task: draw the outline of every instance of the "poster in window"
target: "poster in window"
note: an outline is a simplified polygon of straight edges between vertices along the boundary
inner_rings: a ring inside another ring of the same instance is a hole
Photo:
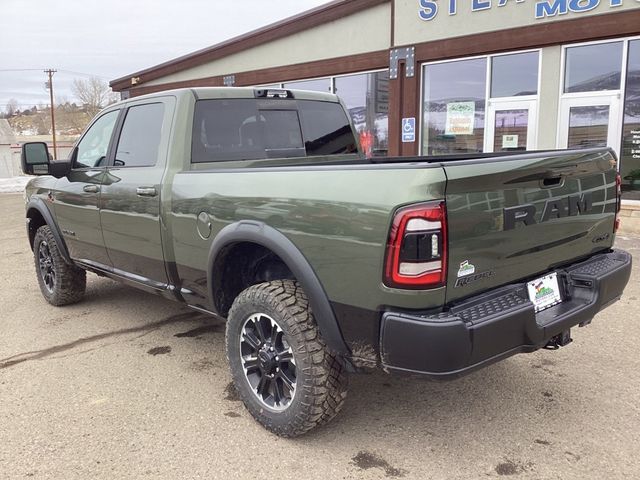
[[[447,111],[445,129],[445,135],[472,135],[474,131],[475,111],[475,102],[453,102],[447,104]]]
[[[510,148],[518,148],[518,145],[519,135],[510,134],[508,135],[502,135],[502,147],[503,149]]]

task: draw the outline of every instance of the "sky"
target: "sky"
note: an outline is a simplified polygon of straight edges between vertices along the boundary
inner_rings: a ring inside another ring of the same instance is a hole
[[[72,79],[93,76],[109,81],[191,52],[220,42],[328,2],[323,0],[161,0],[0,0],[0,110],[4,111],[9,99],[16,99],[21,109],[42,103],[49,104],[49,94],[45,87],[46,76],[43,70],[49,68],[58,70],[54,77],[55,103],[76,101],[71,90]]]

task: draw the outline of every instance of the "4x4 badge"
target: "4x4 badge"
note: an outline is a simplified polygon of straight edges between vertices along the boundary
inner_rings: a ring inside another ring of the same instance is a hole
[[[472,263],[471,265],[468,260],[466,260],[462,262],[461,261],[459,270],[457,274],[458,278],[474,274],[475,272],[475,267]]]

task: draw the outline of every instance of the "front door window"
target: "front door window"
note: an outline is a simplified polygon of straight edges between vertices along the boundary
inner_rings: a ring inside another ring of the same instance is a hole
[[[96,120],[82,138],[77,147],[77,155],[73,167],[74,169],[87,168],[92,168],[105,166],[108,148],[119,112],[119,110],[116,110],[106,113]]]

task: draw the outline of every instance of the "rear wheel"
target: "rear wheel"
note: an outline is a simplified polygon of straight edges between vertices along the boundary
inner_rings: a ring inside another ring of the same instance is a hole
[[[341,409],[346,398],[347,378],[343,361],[330,352],[321,337],[303,290],[297,282],[289,280],[279,280],[249,287],[237,297],[229,313],[226,333],[227,355],[234,383],[246,407],[256,420],[273,433],[286,437],[298,436],[332,419]]]
[[[46,300],[53,305],[60,306],[76,303],[83,297],[86,287],[86,272],[80,268],[67,264],[62,257],[57,243],[49,226],[45,225],[38,229],[34,238],[34,257],[37,276],[41,291]]]

